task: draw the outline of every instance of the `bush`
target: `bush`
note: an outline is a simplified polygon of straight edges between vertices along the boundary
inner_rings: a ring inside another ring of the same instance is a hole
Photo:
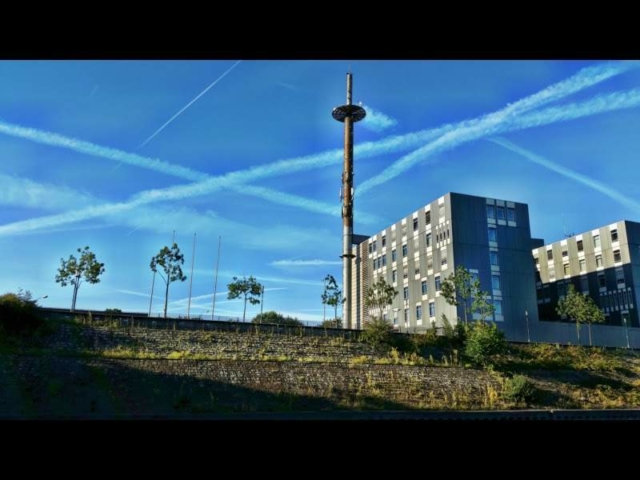
[[[274,311],[269,311],[256,315],[252,321],[252,323],[256,323],[259,324],[263,323],[283,325],[288,326],[299,326],[301,327],[305,325],[299,319],[283,315]]]
[[[360,337],[363,342],[378,347],[389,347],[393,345],[394,341],[394,335],[393,328],[390,323],[382,319],[373,319],[366,323],[365,324],[364,329]]]
[[[341,319],[339,318],[335,318],[337,319],[328,319],[321,322],[320,326],[324,328],[342,328],[343,324]]]
[[[480,321],[466,327],[466,336],[465,355],[471,360],[477,364],[481,364],[485,365],[491,362],[491,358],[496,355],[506,352],[507,348],[507,344],[504,333],[494,324],[490,324],[486,322]]]
[[[27,334],[33,332],[43,324],[43,320],[38,314],[36,301],[32,300],[31,292],[20,289],[17,293],[6,293],[0,296],[0,330],[10,335],[23,334]]]
[[[518,403],[522,402],[527,403],[531,402],[535,397],[536,391],[535,387],[528,378],[522,375],[514,375],[513,377],[506,380],[503,389],[503,396],[506,400]]]
[[[439,337],[437,342],[440,347],[447,347],[455,349],[460,349],[464,347],[467,339],[468,331],[470,327],[459,322],[453,327],[444,313],[441,317],[443,326],[443,335]]]

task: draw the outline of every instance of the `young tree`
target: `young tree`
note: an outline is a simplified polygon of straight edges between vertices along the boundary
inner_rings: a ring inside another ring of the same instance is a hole
[[[165,283],[166,287],[165,291],[164,314],[165,319],[167,316],[167,312],[169,289],[170,283],[177,281],[185,281],[187,277],[183,274],[181,266],[184,264],[184,255],[181,254],[177,243],[173,243],[171,248],[166,246],[161,249],[158,254],[151,259],[150,267],[153,272],[159,274]]]
[[[590,296],[576,291],[574,284],[569,284],[567,295],[559,301],[556,310],[559,315],[565,315],[576,322],[577,341],[580,345],[580,323],[587,323],[589,330],[589,337],[590,345],[592,345],[591,324],[604,322],[605,318],[603,313]]]
[[[479,288],[479,280],[474,281],[470,272],[461,265],[458,265],[455,272],[451,274],[442,282],[441,289],[441,294],[449,304],[454,306],[463,305],[464,319],[466,325],[468,322],[468,318],[472,308],[472,301],[475,293]]]
[[[81,254],[79,259],[72,255],[69,256],[68,260],[61,259],[61,265],[55,278],[56,283],[60,283],[63,288],[69,284],[74,286],[73,293],[71,311],[75,311],[78,290],[83,280],[89,283],[94,284],[100,282],[99,276],[104,273],[104,263],[98,262],[94,253],[90,251],[89,247],[86,245],[84,249],[78,248],[77,252]]]
[[[387,284],[384,278],[381,275],[365,292],[365,304],[370,314],[371,310],[377,311],[378,316],[376,317],[379,321],[383,319],[383,312],[386,307],[392,304],[395,297],[397,296],[398,292],[392,285]]]
[[[474,280],[470,272],[463,265],[458,265],[455,272],[451,274],[442,282],[441,289],[441,294],[449,304],[455,306],[462,305],[465,326],[474,313],[479,313],[483,322],[494,313],[495,307],[487,300],[488,294],[481,290],[479,278]]]
[[[260,324],[265,323],[276,324],[288,326],[304,326],[304,323],[297,318],[283,315],[283,314],[273,311],[266,311],[268,312],[261,313],[257,315],[253,318],[252,323]]]
[[[233,277],[233,282],[228,285],[228,299],[234,299],[242,296],[244,301],[243,322],[245,322],[247,301],[252,304],[259,304],[263,286],[252,276],[248,278],[244,277],[240,279]]]
[[[345,301],[342,297],[342,293],[335,279],[332,275],[328,274],[325,278],[325,289],[321,297],[323,304],[328,305],[334,307],[334,319],[337,323],[338,320],[337,311],[339,305]]]

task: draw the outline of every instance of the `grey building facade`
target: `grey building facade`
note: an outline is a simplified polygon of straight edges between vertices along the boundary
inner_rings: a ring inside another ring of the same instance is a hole
[[[367,320],[378,312],[368,312],[364,302],[365,289],[380,276],[400,292],[394,302],[383,314],[398,330],[419,333],[431,328],[441,328],[443,313],[453,325],[464,316],[463,306],[450,306],[440,294],[441,283],[461,264],[480,280],[482,290],[486,291],[496,310],[491,319],[513,340],[523,340],[527,337],[528,322],[537,322],[537,308],[534,266],[531,255],[532,241],[530,232],[528,206],[522,203],[454,193],[449,193],[415,211],[385,229],[354,246],[353,287],[351,294],[354,298],[352,316],[355,328],[362,328]]]
[[[637,305],[637,300],[640,293],[640,222],[620,221],[560,241],[533,249],[533,259],[536,270],[536,289],[540,321],[563,321],[556,312],[558,301],[567,294],[568,284],[573,284],[578,291],[589,295],[603,311],[605,315],[605,326],[640,327]]]

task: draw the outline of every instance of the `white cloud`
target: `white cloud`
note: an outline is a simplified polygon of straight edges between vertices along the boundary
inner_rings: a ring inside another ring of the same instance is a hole
[[[361,124],[364,127],[375,132],[381,132],[397,125],[397,120],[367,105],[363,105],[366,111],[366,115]]]
[[[338,260],[334,261],[317,259],[310,260],[277,260],[270,263],[270,265],[274,266],[285,267],[296,267],[313,266],[336,265],[342,265],[342,261]]]

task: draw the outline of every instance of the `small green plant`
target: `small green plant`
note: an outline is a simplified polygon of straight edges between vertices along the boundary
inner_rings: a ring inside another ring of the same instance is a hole
[[[536,389],[529,379],[523,375],[514,375],[513,377],[505,380],[502,393],[503,396],[506,400],[517,403],[523,403],[527,404],[534,400],[536,392]]]
[[[467,357],[477,364],[485,365],[489,364],[496,355],[506,352],[507,348],[507,344],[504,333],[498,329],[496,325],[480,321],[466,328],[466,333],[467,337],[464,352]]]
[[[365,324],[365,328],[360,337],[364,343],[377,347],[384,347],[389,348],[393,343],[393,335],[394,335],[392,327],[387,321],[379,318],[374,318]]]

